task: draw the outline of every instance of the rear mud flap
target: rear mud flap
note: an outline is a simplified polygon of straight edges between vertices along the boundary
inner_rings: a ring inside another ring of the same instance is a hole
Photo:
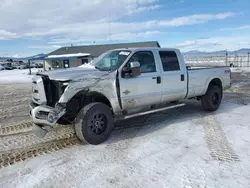
[[[40,138],[44,138],[48,131],[39,126],[35,124],[33,124],[33,131],[36,136]]]

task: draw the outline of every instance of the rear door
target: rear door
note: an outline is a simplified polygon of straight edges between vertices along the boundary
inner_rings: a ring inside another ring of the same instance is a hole
[[[175,51],[171,51],[161,50],[158,52],[159,54],[162,67],[162,102],[179,100],[185,98],[185,97],[187,90],[187,80],[186,75],[185,66],[180,63],[182,59],[180,59]]]
[[[161,102],[161,87],[160,72],[159,63],[156,63],[156,59],[154,53],[157,52],[150,51],[139,51],[134,53],[128,61],[126,65],[131,62],[135,62],[136,61],[140,63],[141,69],[141,75],[131,78],[132,77],[127,78],[121,77],[120,80],[120,92],[122,104],[123,109],[127,110],[133,108],[157,104]]]

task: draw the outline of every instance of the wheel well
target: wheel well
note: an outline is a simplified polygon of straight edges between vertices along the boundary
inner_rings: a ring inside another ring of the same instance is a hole
[[[81,92],[77,94],[68,102],[68,105],[72,104],[77,105],[73,107],[75,108],[79,108],[79,110],[84,106],[90,103],[95,102],[101,102],[107,105],[111,108],[112,108],[110,101],[102,94],[97,92]]]
[[[220,79],[218,78],[214,78],[214,79],[210,81],[212,82],[210,82],[208,87],[209,89],[209,86],[214,85],[220,87],[221,91],[221,97],[223,97],[223,92],[222,83]]]
[[[85,104],[84,102],[84,105],[89,104],[91,102],[101,102],[105,104],[111,108],[112,109],[111,103],[110,102],[104,95],[97,92],[91,92],[89,93],[85,96],[91,99],[91,100],[89,103],[87,100]]]
[[[216,78],[212,80],[211,81],[209,84],[209,86],[214,85],[215,85],[221,88],[222,90],[222,83],[220,79],[218,78]]]
[[[95,102],[101,102],[107,105],[112,109],[112,107],[110,101],[103,95],[97,92],[78,92],[66,105],[66,114],[61,118],[64,119],[68,122],[73,122],[75,118],[78,113],[82,108],[84,106],[90,103]],[[65,124],[64,122],[63,124]]]

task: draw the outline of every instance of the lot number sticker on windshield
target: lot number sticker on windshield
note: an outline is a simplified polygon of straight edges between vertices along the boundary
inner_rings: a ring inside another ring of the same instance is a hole
[[[128,56],[130,53],[131,52],[122,51],[118,54],[120,55],[124,55]]]

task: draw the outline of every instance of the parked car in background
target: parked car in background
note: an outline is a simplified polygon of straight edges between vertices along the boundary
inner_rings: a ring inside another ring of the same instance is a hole
[[[5,70],[13,70],[14,69],[13,66],[4,66]]]
[[[5,70],[5,69],[1,64],[0,66],[0,70]]]
[[[35,63],[35,68],[43,68],[43,64],[41,63],[37,63],[36,65]]]
[[[23,65],[19,65],[18,64],[17,69],[26,69],[27,67],[28,66],[24,64]]]
[[[36,65],[32,63],[29,64],[28,62],[26,65],[26,68],[36,68]]]

